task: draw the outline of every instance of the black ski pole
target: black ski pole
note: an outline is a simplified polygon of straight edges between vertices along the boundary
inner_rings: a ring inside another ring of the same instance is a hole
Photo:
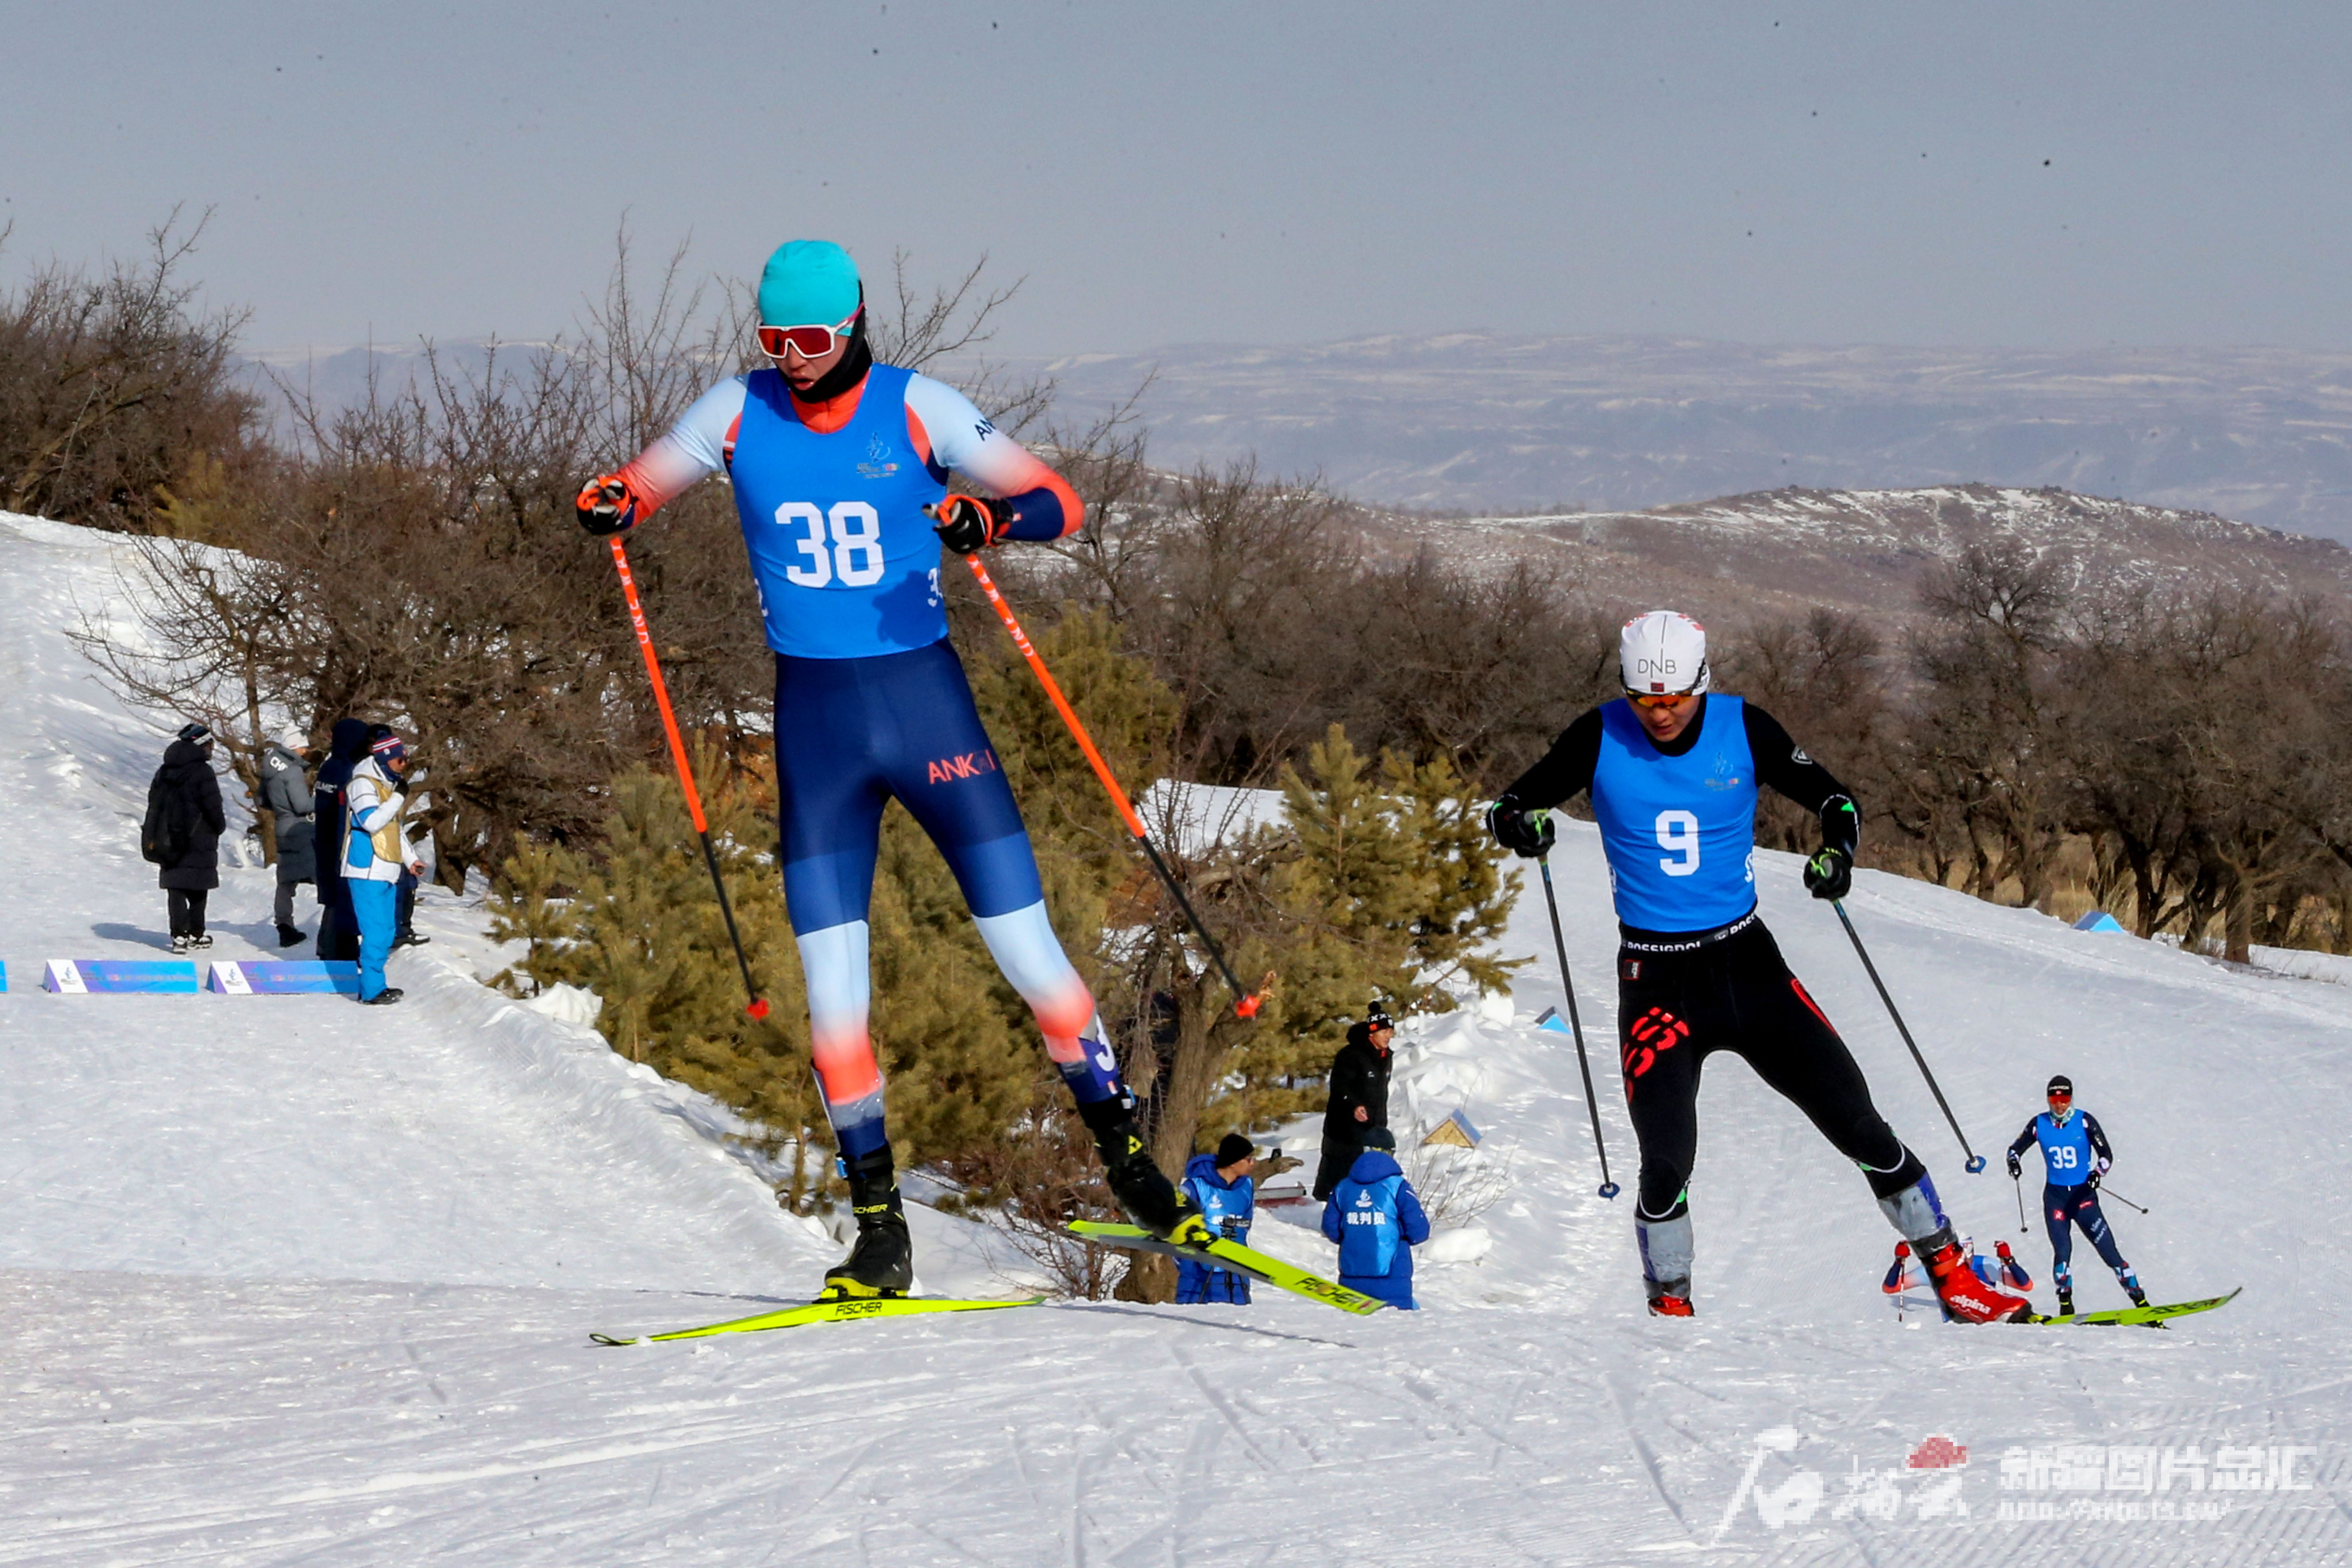
[[[2012,1181],[2016,1194],[2021,1224],[2020,1234],[2024,1235],[2030,1234],[2022,1201],[2021,1178],[2013,1173]]]
[[[1933,1074],[1873,963],[1840,899],[1831,901],[1862,963],[1967,1157],[1964,1169],[1970,1173],[1982,1173],[1988,1161],[1972,1150]]]
[[[1538,859],[1544,891],[1562,976],[1570,1022],[1574,1040],[1603,1182],[1598,1194],[1612,1201],[1622,1190],[1610,1177],[1594,1089],[1564,942],[1564,936],[1547,856]]]
[[[2113,1198],[2144,1215],[2151,1212],[2116,1193],[2103,1184],[2097,1190],[2105,1196]]]

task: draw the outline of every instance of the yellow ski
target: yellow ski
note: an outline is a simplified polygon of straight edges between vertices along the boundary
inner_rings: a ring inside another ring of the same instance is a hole
[[[872,1298],[824,1300],[745,1318],[636,1338],[620,1338],[592,1331],[590,1337],[595,1343],[615,1346],[783,1328],[810,1323],[1032,1306],[1044,1300],[1043,1296],[1024,1299],[981,1300]]]

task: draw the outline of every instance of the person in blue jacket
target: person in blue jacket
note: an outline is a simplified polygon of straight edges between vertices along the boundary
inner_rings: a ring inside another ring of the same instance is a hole
[[[2021,1174],[2021,1154],[2038,1142],[2046,1166],[2042,1208],[2053,1254],[2053,1271],[2061,1316],[2074,1312],[2071,1268],[2072,1230],[2079,1225],[2136,1305],[2145,1305],[2147,1298],[2119,1249],[2097,1200],[2097,1188],[2114,1161],[2111,1147],[2095,1118],[2074,1106],[2071,1079],[2061,1074],[2051,1079],[2046,1089],[2048,1110],[2032,1118],[2009,1149],[2007,1162],[2013,1181]]]
[[[1214,1153],[1194,1154],[1186,1166],[1181,1184],[1218,1237],[1245,1245],[1254,1215],[1254,1145],[1247,1137],[1236,1131],[1224,1136]],[[1223,1303],[1250,1304],[1250,1279],[1245,1276],[1187,1259],[1180,1260],[1176,1300],[1182,1304]]]
[[[1412,1247],[1428,1240],[1431,1226],[1419,1199],[1393,1157],[1393,1134],[1381,1127],[1363,1132],[1364,1148],[1328,1200],[1321,1223],[1325,1236],[1339,1246],[1339,1283],[1405,1310],[1417,1310],[1412,1292]]]

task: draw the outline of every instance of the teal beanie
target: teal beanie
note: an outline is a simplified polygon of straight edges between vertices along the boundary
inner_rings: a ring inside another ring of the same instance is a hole
[[[780,247],[766,262],[757,293],[759,321],[763,325],[786,326],[839,323],[856,310],[862,298],[858,274],[850,256],[837,245],[821,240],[793,240]]]

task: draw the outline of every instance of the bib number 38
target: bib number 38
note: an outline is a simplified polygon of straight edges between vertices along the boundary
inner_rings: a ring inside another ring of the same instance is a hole
[[[802,560],[785,569],[786,580],[803,587],[823,588],[837,581],[844,586],[863,587],[880,582],[885,571],[878,512],[872,505],[860,501],[841,501],[824,512],[812,503],[793,500],[777,507],[774,520],[780,527],[800,529],[803,536],[794,542]]]

